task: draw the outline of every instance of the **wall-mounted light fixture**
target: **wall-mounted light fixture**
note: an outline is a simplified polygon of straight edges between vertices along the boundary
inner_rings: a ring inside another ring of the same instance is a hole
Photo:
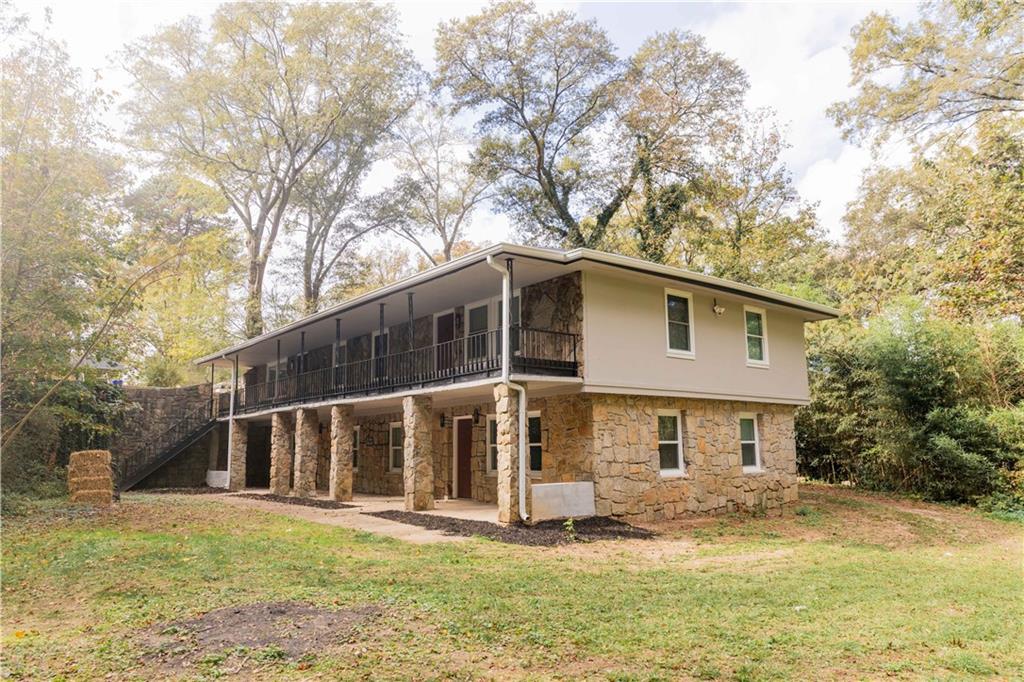
[[[480,424],[481,413],[479,408],[474,408],[473,415],[473,422],[475,426]]]
[[[721,317],[725,312],[725,307],[718,304],[715,297],[713,305],[713,311],[715,315]]]
[[[440,421],[439,419],[440,427],[442,429],[446,427],[446,417],[445,413],[442,412],[440,415]]]

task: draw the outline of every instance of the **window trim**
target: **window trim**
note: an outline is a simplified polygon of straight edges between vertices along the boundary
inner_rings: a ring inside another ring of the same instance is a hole
[[[486,309],[487,323],[483,332],[477,332],[477,334],[483,334],[484,338],[485,353],[484,358],[489,354],[489,339],[488,335],[492,328],[491,324],[493,315],[491,298],[475,301],[464,306],[464,310],[463,349],[463,356],[468,362],[470,358],[469,340],[471,336],[470,329],[470,317],[471,311],[482,307]]]
[[[488,414],[486,417],[485,427],[486,431],[485,436],[485,461],[486,459],[485,471],[486,475],[492,477],[497,475],[496,456],[494,465],[492,468],[491,455],[491,448],[497,448],[497,442],[492,442],[491,435],[491,423],[497,424],[496,414]]]
[[[526,435],[527,449],[525,460],[527,468],[527,475],[532,478],[541,478],[543,473],[543,455],[544,451],[543,438],[543,422],[541,410],[527,411],[527,433]],[[537,442],[533,442],[529,440],[529,419],[535,417],[541,420],[541,440]],[[530,469],[530,449],[535,445],[541,447],[541,470],[536,470]]]
[[[389,422],[388,433],[388,472],[399,472],[404,471],[404,424],[400,421]],[[403,433],[403,441],[398,447],[403,447],[403,467],[395,467],[393,454],[396,447],[392,440],[395,427],[401,428]]]
[[[743,343],[747,366],[766,369],[770,367],[770,363],[768,343],[767,318],[767,314],[764,308],[748,305],[743,305],[743,312],[742,324],[743,332]],[[751,335],[747,332],[746,319],[747,312],[752,312],[760,315],[761,319],[762,333],[760,337],[762,342],[763,356],[763,360],[757,360],[749,357],[748,339]]]
[[[691,360],[695,360],[695,334],[693,293],[669,288],[665,288],[662,301],[665,324],[666,342],[666,353],[668,357],[678,358]],[[671,347],[670,322],[668,314],[668,300],[669,296],[688,299],[688,316],[689,350],[674,349]]]
[[[763,471],[763,464],[760,446],[759,425],[759,418],[758,414],[749,412],[740,412],[738,416],[737,422],[740,463],[744,473],[757,473]],[[754,444],[755,458],[756,465],[751,466],[743,465],[742,452],[742,444],[751,442]],[[742,431],[741,420],[748,419],[753,420],[754,432],[754,441],[746,441],[742,440]]]
[[[361,432],[360,425],[356,424],[352,429],[354,437],[357,433],[359,435],[353,439],[352,458],[352,468],[353,472],[358,472],[358,459],[361,454],[362,444]]]
[[[686,476],[687,470],[684,455],[684,445],[683,441],[684,431],[683,427],[684,423],[683,414],[682,410],[664,409],[658,409],[656,415],[656,434],[659,447],[659,456],[658,465],[659,475],[663,478],[678,478]],[[660,446],[664,443],[671,443],[674,441],[662,441],[658,429],[657,417],[668,416],[675,417],[677,424],[677,441],[675,441],[677,449],[678,467],[666,469],[662,469],[660,465]]]

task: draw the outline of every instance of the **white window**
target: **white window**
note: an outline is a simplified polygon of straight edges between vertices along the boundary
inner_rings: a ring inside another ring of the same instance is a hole
[[[358,466],[360,445],[360,426],[355,426],[353,430],[352,439],[352,467],[354,471],[358,470]]]
[[[391,471],[398,471],[403,469],[404,465],[404,431],[402,422],[391,422],[389,430],[389,467]]]
[[[496,415],[487,415],[487,474],[495,474],[497,471],[497,456],[498,452],[497,441],[497,424]]]
[[[766,314],[764,309],[748,306],[744,306],[744,315],[747,363],[749,366],[768,367],[768,349],[766,335]]]
[[[667,352],[668,356],[695,359],[695,350],[693,326],[693,305],[692,294],[685,292],[669,289],[665,289],[665,312],[666,318]]]
[[[277,380],[284,380],[287,375],[287,360],[283,358],[280,362],[268,363],[267,366],[267,383],[272,384]]]
[[[519,294],[519,290],[515,290],[511,299],[510,314],[510,325],[513,329],[510,340],[511,353],[515,354],[519,352],[521,343],[521,335],[516,328],[520,326],[521,322],[521,299]],[[503,321],[503,303],[501,297],[495,300],[495,306],[496,351],[500,358],[500,350],[503,346],[501,336],[501,332]]]
[[[740,415],[739,423],[741,458],[742,467],[745,472],[761,471],[761,462],[758,429],[758,416],[749,412]]]
[[[527,438],[529,455],[528,459],[529,473],[532,475],[539,475],[542,471],[542,452],[543,454],[541,419],[539,412],[530,412],[528,415],[528,434]]]
[[[658,425],[658,443],[660,472],[662,476],[682,476],[685,472],[685,464],[683,456],[682,427],[681,412],[677,410],[659,410],[657,415]]]
[[[466,355],[469,360],[478,360],[487,357],[488,353],[489,311],[490,306],[488,300],[467,308]]]

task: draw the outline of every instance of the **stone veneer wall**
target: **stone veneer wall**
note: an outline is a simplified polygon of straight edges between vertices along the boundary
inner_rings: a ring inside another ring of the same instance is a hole
[[[390,422],[400,422],[404,419],[401,411],[387,414],[364,417],[356,417],[356,423],[360,429],[360,448],[358,456],[358,468],[353,474],[353,490],[358,493],[404,496],[403,471],[388,471],[389,457],[388,446],[389,428]]]
[[[594,476],[597,513],[645,521],[653,521],[700,513],[713,514],[742,510],[778,511],[797,500],[794,406],[745,402],[608,395],[591,395],[594,436]],[[658,465],[657,412],[661,409],[679,409],[683,413],[685,477],[661,478]],[[741,468],[738,419],[741,412],[757,413],[763,472],[747,474]]]

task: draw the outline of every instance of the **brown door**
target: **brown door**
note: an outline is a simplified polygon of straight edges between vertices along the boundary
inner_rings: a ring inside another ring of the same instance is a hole
[[[472,419],[461,419],[456,421],[457,435],[457,497],[462,498],[471,498],[471,464],[472,432],[473,424]]]
[[[436,343],[437,354],[436,363],[438,371],[443,375],[449,372],[453,368],[454,354],[454,348],[455,328],[454,313],[448,313],[437,318],[437,336]]]

